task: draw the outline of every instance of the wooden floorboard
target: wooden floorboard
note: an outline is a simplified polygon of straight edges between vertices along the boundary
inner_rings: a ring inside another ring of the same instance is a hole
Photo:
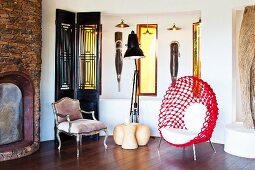
[[[58,151],[54,141],[42,142],[39,150],[30,156],[14,160],[0,162],[0,170],[27,170],[31,169],[40,170],[73,170],[77,169],[90,170],[186,170],[184,169],[191,170],[237,170],[241,169],[250,170],[255,170],[255,159],[242,158],[228,154],[224,151],[224,146],[220,144],[214,144],[214,145],[218,153],[214,153],[211,148],[209,143],[204,143],[196,145],[197,160],[193,161],[193,152],[191,147],[181,148],[172,147],[162,140],[160,149],[158,152],[158,138],[152,137],[147,146],[140,147],[135,150],[126,150],[115,144],[112,137],[109,137],[107,143],[109,148],[105,151],[103,144],[103,137],[98,141],[87,141],[83,142],[79,159],[76,158],[76,147],[75,140],[63,142],[60,154]]]

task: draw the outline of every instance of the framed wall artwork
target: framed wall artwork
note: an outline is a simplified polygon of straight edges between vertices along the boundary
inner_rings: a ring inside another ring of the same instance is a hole
[[[140,45],[141,43],[141,48],[144,53],[145,57],[139,60],[138,59],[139,80],[139,95],[146,96],[156,96],[157,94],[157,58],[156,54],[157,44],[157,24],[138,24],[137,27],[137,33],[139,41]]]
[[[193,76],[200,78],[201,78],[201,64],[200,47],[200,37],[201,23],[201,19],[199,19],[199,21],[195,23],[193,23]]]

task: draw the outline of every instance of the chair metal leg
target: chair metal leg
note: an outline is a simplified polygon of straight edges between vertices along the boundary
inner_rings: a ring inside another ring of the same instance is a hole
[[[161,136],[159,140],[158,151],[160,149],[161,141],[162,141],[162,137]]]
[[[57,130],[57,134],[56,134],[58,141],[59,146],[58,147],[59,152],[61,148],[61,141],[59,133],[60,133],[58,129]]]
[[[102,130],[105,132],[104,145],[105,149],[107,149],[108,145],[107,147],[106,141],[108,137],[108,133],[107,129]]]
[[[82,135],[80,135],[80,146],[82,146]]]
[[[194,160],[196,160],[196,153],[195,148],[195,144],[193,144],[193,152]]]
[[[79,147],[80,143],[79,145],[80,139],[80,134],[77,134],[76,138],[77,144],[77,159],[79,156],[79,151],[80,145]]]
[[[210,144],[214,152],[215,154],[216,152],[216,151],[210,139],[209,140]]]

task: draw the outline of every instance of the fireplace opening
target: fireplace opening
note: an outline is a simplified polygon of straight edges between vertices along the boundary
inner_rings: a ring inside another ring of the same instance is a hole
[[[9,83],[4,83],[0,84],[0,145],[8,144],[22,140],[23,136],[22,137],[23,132],[23,128],[22,124],[23,118],[23,108],[22,95],[20,89],[15,84]]]
[[[34,89],[32,81],[28,75],[20,72],[6,72],[0,74],[0,155],[6,152],[11,152],[24,149],[24,148],[33,144],[34,140]]]

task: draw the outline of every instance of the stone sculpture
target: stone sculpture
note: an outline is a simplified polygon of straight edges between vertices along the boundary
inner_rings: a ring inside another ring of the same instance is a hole
[[[255,92],[254,94],[255,88],[255,78],[254,74],[255,66],[255,15],[255,6],[247,6],[245,9],[241,26],[239,38],[239,55],[238,53],[240,80],[241,100],[242,112],[244,120],[244,126],[248,128],[254,128],[255,124]]]

